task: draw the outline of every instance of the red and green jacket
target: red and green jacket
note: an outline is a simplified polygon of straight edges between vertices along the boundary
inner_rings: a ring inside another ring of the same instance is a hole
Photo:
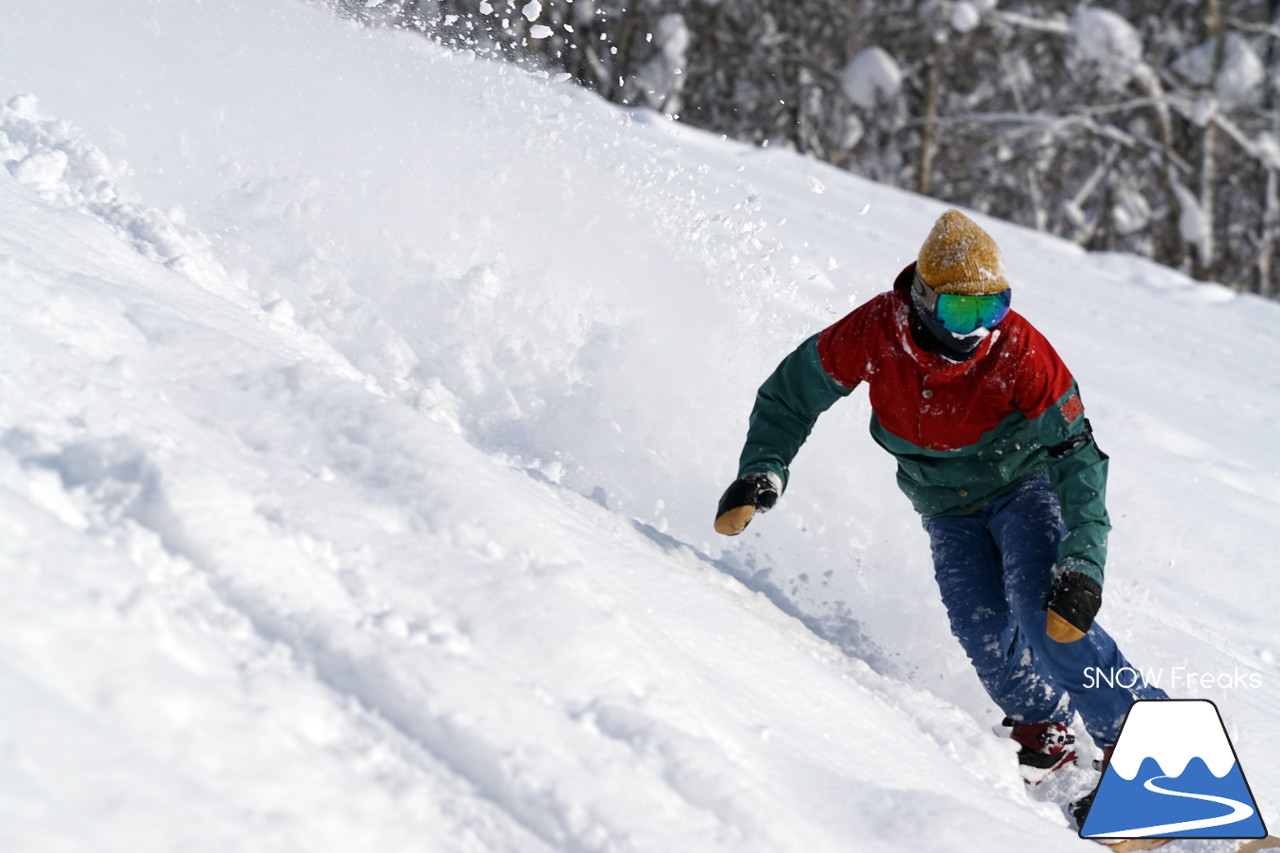
[[[954,363],[921,348],[911,335],[908,287],[915,265],[900,273],[893,290],[879,295],[801,345],[785,359],[759,389],[739,467],[739,475],[770,472],[779,477],[785,490],[789,466],[821,413],[864,381],[869,387],[872,437],[898,460],[897,483],[924,516],[965,514],[976,511],[1029,478],[1047,472],[1060,501],[1066,533],[1060,549],[1059,569],[1082,572],[1102,583],[1109,523],[1105,507],[1107,458],[1090,438],[1076,381],[1047,340],[1024,318],[1012,310],[968,362]]]

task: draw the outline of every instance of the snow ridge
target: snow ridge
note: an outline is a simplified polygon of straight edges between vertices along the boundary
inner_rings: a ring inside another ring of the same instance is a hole
[[[181,209],[165,212],[122,198],[118,181],[128,171],[125,163],[114,164],[102,150],[88,143],[70,123],[41,116],[37,97],[26,94],[13,96],[0,110],[0,162],[17,182],[32,189],[42,199],[53,206],[88,213],[119,231],[143,256],[163,264],[194,280],[232,283],[231,277],[216,257],[208,238],[186,224]],[[244,284],[241,280],[228,289],[243,297]]]

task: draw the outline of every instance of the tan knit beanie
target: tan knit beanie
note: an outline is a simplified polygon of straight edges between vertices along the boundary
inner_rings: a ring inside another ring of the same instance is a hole
[[[958,210],[950,209],[937,220],[921,248],[918,256],[917,271],[926,284],[942,294],[981,294],[1001,292],[1009,289],[1001,253],[992,237],[979,226]]]

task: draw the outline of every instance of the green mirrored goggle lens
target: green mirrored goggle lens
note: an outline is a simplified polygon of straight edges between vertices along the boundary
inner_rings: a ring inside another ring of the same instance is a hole
[[[987,294],[938,294],[933,313],[941,325],[949,331],[958,334],[969,334],[980,328],[992,329],[1001,322],[1008,313],[1011,300],[1011,290],[1005,290],[997,293]]]

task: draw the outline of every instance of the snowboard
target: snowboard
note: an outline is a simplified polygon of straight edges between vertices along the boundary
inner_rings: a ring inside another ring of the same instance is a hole
[[[1113,851],[1120,853],[1127,851],[1138,851],[1154,849],[1177,839],[1141,838],[1134,838],[1112,842],[1098,841],[1102,845]],[[1270,835],[1264,838],[1243,840],[1229,853],[1257,853],[1255,851],[1280,850],[1280,837]]]
[[[1135,838],[1109,842],[1098,839],[1098,843],[1117,853],[1126,853],[1126,851],[1136,851],[1151,850],[1169,843],[1173,839],[1149,838]]]

